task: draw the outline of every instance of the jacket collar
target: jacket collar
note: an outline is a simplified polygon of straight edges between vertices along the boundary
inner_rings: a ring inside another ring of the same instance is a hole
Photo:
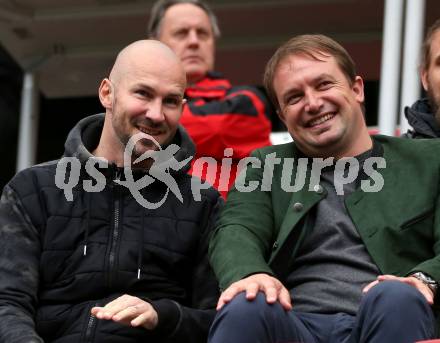
[[[415,133],[423,136],[433,138],[440,137],[440,128],[432,112],[432,108],[427,98],[424,98],[417,101],[410,107],[405,107],[405,115],[407,119],[409,124],[414,128]]]
[[[197,98],[208,98],[210,99],[223,98],[232,86],[230,82],[219,73],[215,72],[208,72],[208,74],[200,81],[193,85],[189,85],[185,91],[185,96],[192,99]]]
[[[64,157],[76,157],[83,166],[89,159],[97,158],[91,152],[98,146],[104,124],[105,114],[101,113],[87,117],[78,122],[77,124],[70,132],[65,143],[65,148]],[[183,161],[189,157],[194,157],[195,153],[195,145],[183,127],[179,125],[175,136],[170,144],[176,144],[181,148],[172,156],[179,162]],[[113,163],[109,162],[108,168],[101,168],[100,171],[108,178],[114,179],[115,177],[124,176],[123,168],[119,168]],[[179,174],[186,174],[190,168],[190,159],[183,167],[178,170],[170,170],[170,174],[176,176]],[[147,170],[139,168],[132,168],[133,175],[137,178],[145,174]]]

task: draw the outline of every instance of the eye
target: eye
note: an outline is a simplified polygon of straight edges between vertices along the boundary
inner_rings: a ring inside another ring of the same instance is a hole
[[[204,40],[205,40],[209,39],[210,35],[208,31],[204,30],[198,30],[197,34],[198,34],[199,39]]]
[[[144,98],[151,98],[152,96],[150,92],[144,89],[137,89],[133,92],[138,96]]]
[[[285,103],[287,105],[292,105],[296,104],[300,101],[301,97],[301,94],[292,94],[286,98]]]
[[[165,98],[163,101],[164,105],[168,107],[174,108],[179,106],[181,102],[181,100],[177,98]]]
[[[319,81],[318,88],[320,90],[326,90],[330,88],[333,84],[334,83],[329,80],[324,80],[320,82]]]
[[[181,29],[179,30],[174,33],[174,37],[180,39],[182,39],[186,37],[188,33],[188,30],[184,29]]]

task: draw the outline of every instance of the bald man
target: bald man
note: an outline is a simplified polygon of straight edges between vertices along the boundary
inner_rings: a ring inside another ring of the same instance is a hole
[[[195,148],[185,131],[179,126],[186,80],[181,62],[169,48],[157,41],[144,40],[132,43],[120,52],[109,76],[103,80],[99,88],[99,97],[106,113],[86,117],[74,127],[67,138],[64,156],[60,160],[34,166],[19,173],[5,186],[0,204],[0,342],[55,342],[59,343],[98,342],[114,343],[183,342],[205,342],[218,296],[218,287],[206,258],[208,237],[222,202],[218,192],[212,188],[199,190],[197,202],[192,192],[194,181],[187,173]]]

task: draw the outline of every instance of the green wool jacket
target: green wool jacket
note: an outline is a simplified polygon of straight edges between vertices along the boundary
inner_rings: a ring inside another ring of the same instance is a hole
[[[360,187],[345,199],[346,208],[370,255],[382,273],[404,276],[416,271],[422,271],[440,282],[440,140],[411,140],[382,136],[373,136],[374,145],[373,156],[382,156],[386,164],[362,176],[364,187]],[[222,288],[226,288],[232,283],[254,273],[267,273],[283,280],[307,231],[307,214],[325,195],[325,190],[310,183],[311,160],[308,164],[305,186],[298,190],[286,189],[286,180],[294,185],[300,155],[294,143],[261,148],[254,152],[246,169],[237,179],[235,188],[231,190],[210,244],[210,261]],[[269,169],[271,157],[281,158],[281,162]],[[382,183],[383,187],[377,192],[367,192]]]

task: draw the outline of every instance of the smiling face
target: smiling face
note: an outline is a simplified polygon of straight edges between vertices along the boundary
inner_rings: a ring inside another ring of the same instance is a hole
[[[213,32],[209,18],[206,12],[196,5],[186,3],[184,4],[177,4],[168,8],[160,25],[158,39],[169,46],[178,56],[181,60],[187,76],[188,82],[193,83],[198,81],[204,77],[208,71],[213,70],[214,62],[215,41]]]
[[[427,66],[422,72],[421,78],[423,86],[426,91],[432,107],[433,112],[436,118],[438,123],[440,123],[440,30],[433,33],[430,49],[429,62],[428,60]]]
[[[184,71],[177,57],[170,51],[158,49],[145,49],[130,51],[120,58],[109,78],[103,80],[100,89],[100,99],[106,110],[106,114],[109,118],[108,133],[113,146],[119,146],[118,155],[123,150],[131,137],[140,132],[150,135],[162,146],[167,144],[174,138],[182,111],[183,97],[184,90],[186,85]],[[136,143],[134,157],[138,157],[147,150],[158,149],[155,143],[144,138]],[[151,45],[161,44],[162,48],[169,49],[158,42]]]
[[[279,105],[279,116],[285,124],[299,149],[309,157],[333,157],[338,158],[358,155],[371,148],[371,142],[363,116],[361,104],[364,102],[363,81],[358,75],[351,84],[333,57],[328,54],[314,54],[314,57],[303,54],[290,55],[281,60],[276,69],[273,80],[273,86]]]

